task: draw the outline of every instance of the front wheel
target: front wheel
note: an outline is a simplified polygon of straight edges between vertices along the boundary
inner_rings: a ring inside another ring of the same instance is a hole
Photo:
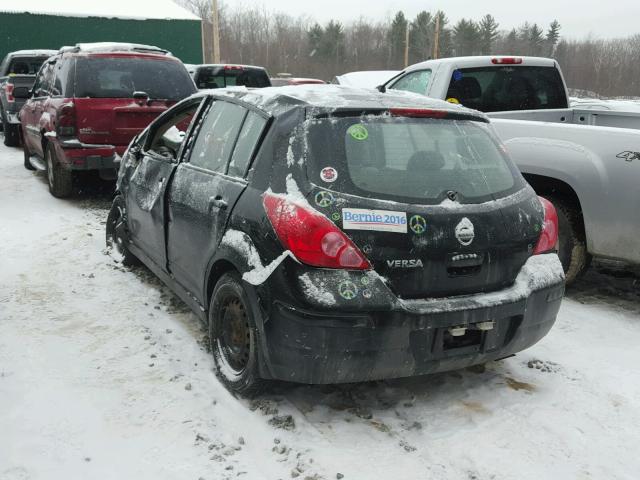
[[[268,383],[259,376],[258,365],[258,336],[253,311],[239,274],[235,272],[223,274],[215,286],[209,309],[209,332],[211,347],[217,375],[221,382],[232,392],[247,397],[253,397],[262,392]]]
[[[106,242],[107,250],[115,261],[125,266],[132,266],[139,263],[137,258],[128,250],[128,232],[126,224],[125,204],[124,199],[120,194],[114,198],[113,203],[107,218],[106,227]]]

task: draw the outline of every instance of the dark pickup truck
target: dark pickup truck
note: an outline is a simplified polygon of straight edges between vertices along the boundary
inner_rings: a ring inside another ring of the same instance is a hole
[[[23,50],[9,53],[0,64],[0,119],[4,133],[4,143],[8,146],[18,146],[20,142],[20,122],[18,118],[18,113],[26,100],[26,94],[34,84],[35,76],[43,62],[58,51],[52,50]]]

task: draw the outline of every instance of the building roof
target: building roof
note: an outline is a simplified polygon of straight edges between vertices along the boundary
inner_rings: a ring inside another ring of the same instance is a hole
[[[133,1],[125,0],[94,1],[80,0],[21,0],[17,2],[13,2],[9,5],[0,5],[0,13],[25,13],[71,17],[96,17],[126,19],[165,19],[200,20],[198,17],[171,0],[139,0]]]

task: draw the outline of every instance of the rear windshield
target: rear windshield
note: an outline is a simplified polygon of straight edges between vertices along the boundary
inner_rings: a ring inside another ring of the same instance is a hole
[[[198,89],[205,89],[222,88],[234,86],[245,86],[251,88],[262,88],[272,86],[267,73],[263,70],[258,69],[236,68],[212,67],[204,67],[199,70],[195,79]]]
[[[454,70],[447,95],[447,99],[454,99],[468,107],[486,112],[542,109],[568,108],[566,94],[561,76],[556,68],[552,67],[510,66],[486,67]]]
[[[43,57],[17,57],[12,59],[9,65],[8,69],[7,74],[26,75],[34,75],[37,73],[41,66],[49,57],[45,56]]]
[[[177,100],[185,98],[195,92],[195,87],[185,67],[180,63],[173,60],[155,59],[139,57],[81,57],[77,59],[75,97],[108,98],[132,98],[135,91],[148,93],[150,99],[160,99]]]
[[[312,119],[308,128],[307,172],[311,181],[326,188],[357,195],[412,203],[435,204],[445,199],[452,190],[461,203],[475,203],[506,195],[522,188],[523,180],[496,140],[487,124],[464,120],[421,119],[369,115],[360,117]]]

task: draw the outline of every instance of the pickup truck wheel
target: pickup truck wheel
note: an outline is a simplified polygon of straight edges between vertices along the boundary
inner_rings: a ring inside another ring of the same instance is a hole
[[[30,161],[31,154],[26,144],[27,143],[23,141],[24,162],[24,168],[31,171],[35,170]]]
[[[231,392],[250,398],[256,396],[264,390],[267,382],[259,377],[258,366],[258,342],[254,316],[247,294],[242,284],[240,276],[237,272],[224,274],[217,283],[212,294],[209,311],[209,332],[211,347],[217,375],[220,380]]]
[[[58,161],[54,146],[50,143],[46,145],[45,156],[45,161],[47,169],[47,174],[50,192],[54,196],[58,198],[66,198],[71,194],[73,181],[72,171],[64,168]]]
[[[562,264],[565,273],[567,286],[571,284],[581,275],[582,275],[591,263],[591,257],[587,250],[584,228],[578,210],[568,202],[561,198],[550,196],[548,199],[552,202],[556,209],[558,215],[559,231],[559,246],[558,255]]]
[[[20,144],[19,125],[12,124],[8,123],[8,122],[4,115],[3,116],[2,121],[3,125],[4,139],[4,145],[11,147],[19,146]]]
[[[106,242],[107,250],[114,260],[124,266],[133,266],[139,264],[139,260],[129,250],[127,245],[129,240],[129,236],[126,221],[126,214],[124,198],[118,194],[114,199],[106,221]]]

